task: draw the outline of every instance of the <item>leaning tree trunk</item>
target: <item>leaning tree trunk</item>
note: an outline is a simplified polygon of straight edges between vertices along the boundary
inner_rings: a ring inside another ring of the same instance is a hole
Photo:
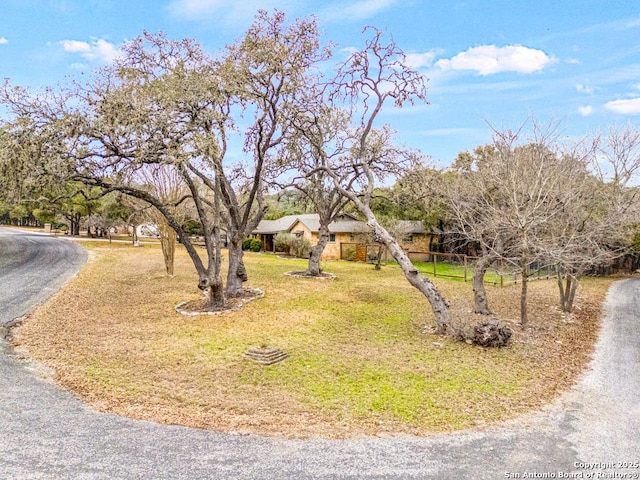
[[[240,297],[244,293],[243,284],[248,278],[245,266],[243,260],[243,253],[241,242],[237,239],[234,238],[230,240],[228,247],[228,268],[227,281],[225,293],[228,298]]]
[[[492,313],[488,305],[488,300],[484,283],[484,277],[488,269],[495,257],[492,255],[483,255],[478,261],[474,270],[474,273],[472,281],[472,286],[474,294],[474,314],[491,315]]]
[[[307,271],[304,273],[309,276],[318,276],[321,274],[320,261],[323,252],[330,238],[330,233],[327,225],[323,225],[321,221],[319,229],[319,239],[317,244],[311,248]]]
[[[366,215],[368,225],[372,228],[376,237],[376,241],[383,243],[389,250],[392,256],[402,269],[404,275],[408,282],[422,293],[426,297],[430,304],[436,321],[436,332],[439,334],[446,334],[451,332],[450,310],[448,302],[443,298],[435,285],[427,278],[421,275],[412,263],[407,255],[390,233],[379,224],[371,210],[365,207],[360,209]]]

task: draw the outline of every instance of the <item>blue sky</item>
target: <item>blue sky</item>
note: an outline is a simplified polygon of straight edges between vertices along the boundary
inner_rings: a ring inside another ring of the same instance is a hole
[[[573,0],[499,1],[340,0],[336,1],[274,0],[257,1],[219,0],[0,0],[0,78],[9,78],[13,84],[37,88],[62,82],[112,60],[122,43],[139,35],[142,30],[166,32],[170,38],[195,38],[212,54],[244,34],[258,8],[284,10],[290,18],[316,14],[325,41],[337,42],[335,59],[340,60],[351,47],[359,48],[363,45],[362,28],[369,24],[389,32],[408,55],[409,61],[429,79],[428,104],[398,110],[387,107],[381,120],[394,126],[405,145],[420,149],[442,165],[450,163],[458,152],[491,141],[490,125],[497,128],[515,127],[531,115],[541,121],[562,120],[563,132],[570,137],[629,123],[636,126],[640,117],[640,6],[630,1]]]

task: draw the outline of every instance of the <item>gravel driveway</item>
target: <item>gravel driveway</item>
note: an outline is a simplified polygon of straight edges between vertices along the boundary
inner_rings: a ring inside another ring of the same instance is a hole
[[[608,294],[603,327],[591,366],[574,389],[548,408],[499,428],[429,437],[366,438],[351,440],[290,440],[220,433],[174,426],[164,426],[96,412],[46,379],[44,367],[16,358],[6,343],[0,353],[0,479],[386,479],[610,478],[638,478],[640,455],[640,279],[629,279],[615,283]],[[34,307],[78,269],[85,259],[85,253],[71,242],[56,238],[18,234],[0,228],[0,324],[5,324]]]

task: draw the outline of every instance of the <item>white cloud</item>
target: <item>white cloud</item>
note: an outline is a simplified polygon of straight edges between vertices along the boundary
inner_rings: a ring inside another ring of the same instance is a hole
[[[504,72],[532,73],[543,69],[547,66],[557,62],[556,58],[540,50],[518,45],[513,46],[499,47],[492,45],[486,45],[471,48],[458,54],[450,59],[437,60],[436,65],[444,71],[459,70],[472,70],[483,76]]]
[[[90,52],[91,48],[90,44],[86,42],[73,40],[65,40],[60,42],[63,47],[65,51],[69,52],[78,53],[83,53]]]
[[[72,40],[64,40],[60,42],[60,44],[66,52],[79,54],[85,59],[94,62],[99,62],[108,63],[113,61],[119,54],[118,48],[113,44],[102,39],[92,40],[91,43],[82,41]]]
[[[593,108],[591,105],[587,105],[585,106],[580,106],[578,109],[581,115],[585,117],[590,116],[593,112]]]
[[[415,69],[419,68],[430,67],[433,63],[434,58],[436,57],[437,53],[436,51],[429,51],[431,52],[419,53],[410,53],[406,54],[406,64],[410,67]]]
[[[591,95],[594,93],[594,89],[587,83],[585,84],[576,84],[575,88],[578,92],[587,94]]]
[[[626,99],[620,99],[608,102],[603,106],[607,109],[615,113],[629,115],[640,114],[640,97],[636,98]]]
[[[9,42],[7,38],[5,37],[0,37],[0,45],[8,44]]]

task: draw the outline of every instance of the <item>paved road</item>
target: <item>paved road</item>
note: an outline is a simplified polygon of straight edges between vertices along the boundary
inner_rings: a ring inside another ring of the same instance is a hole
[[[62,284],[73,277],[86,260],[86,252],[77,246],[64,241],[46,236],[4,228],[0,228],[0,326],[15,318],[23,315],[35,305],[44,301],[59,289]]]
[[[302,441],[218,433],[175,426],[164,426],[95,412],[70,394],[40,377],[38,366],[12,358],[10,349],[0,355],[0,479],[373,479],[613,478],[612,474],[638,475],[640,468],[625,468],[605,463],[640,462],[640,280],[632,279],[614,284],[608,296],[606,317],[592,366],[577,386],[558,403],[541,412],[499,429],[428,437],[370,438],[344,441],[317,439]],[[23,262],[30,262],[30,270],[41,263],[48,271],[55,265],[68,264],[71,244],[56,238],[8,235],[6,230],[0,229],[0,321],[6,323],[11,316],[22,313],[15,308],[31,308],[25,297],[38,290],[38,281],[52,286],[45,275],[31,275],[26,283],[30,289],[24,295],[16,286],[24,274]],[[44,257],[38,252],[43,249],[48,252]],[[7,289],[6,277],[12,279]],[[67,260],[57,261],[58,254]],[[77,257],[71,272],[77,268]]]

